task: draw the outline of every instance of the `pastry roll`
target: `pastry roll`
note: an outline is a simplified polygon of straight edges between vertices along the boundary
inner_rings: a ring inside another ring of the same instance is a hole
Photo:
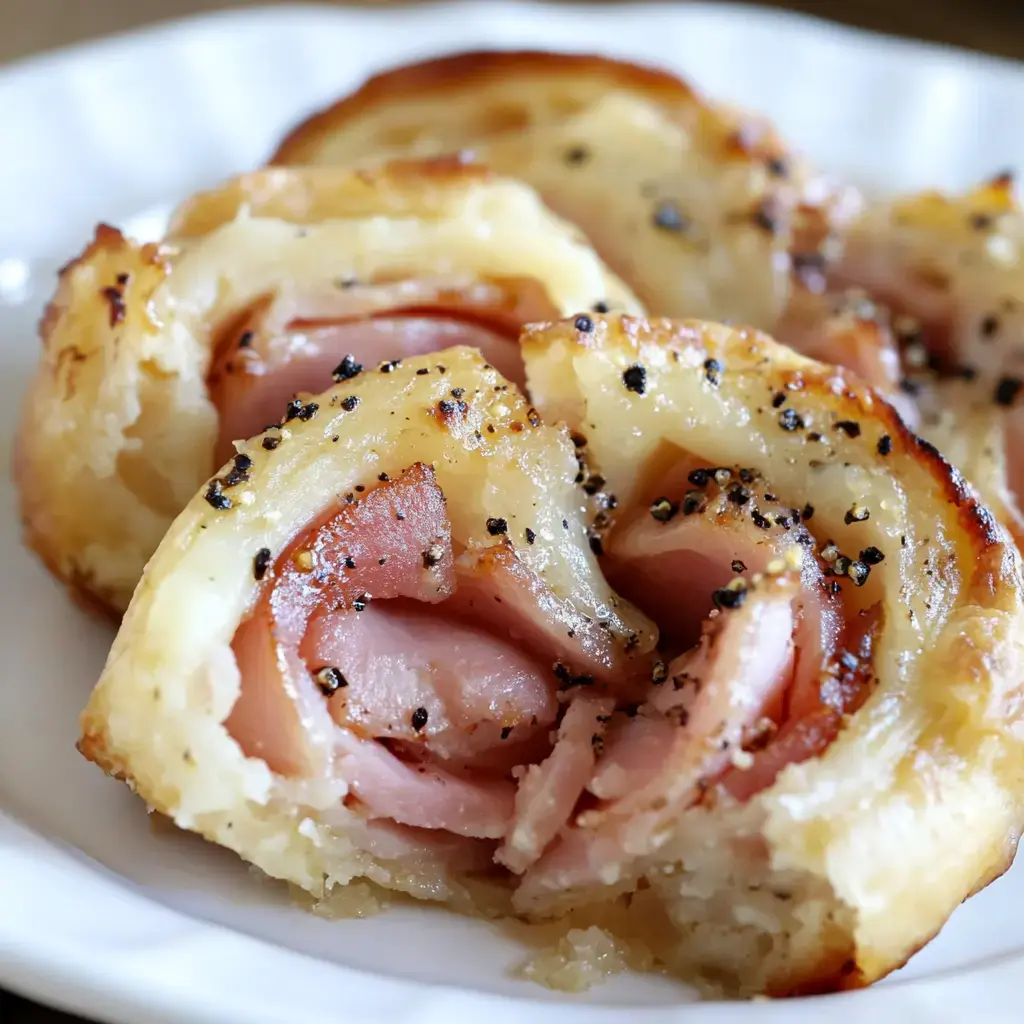
[[[599,573],[582,519],[576,450],[566,430],[544,425],[522,395],[475,351],[462,347],[361,371],[321,395],[304,397],[301,415],[240,445],[234,459],[181,512],[147,567],[82,720],[82,752],[128,782],[150,806],[318,897],[357,878],[429,900],[459,900],[468,874],[532,862],[572,809],[596,755],[593,743],[617,703],[638,699],[651,679],[656,634],[650,622],[614,595]],[[520,772],[550,756],[554,729],[572,738],[567,773]]]
[[[1017,552],[936,451],[918,441],[871,391],[756,334],[705,324],[580,316],[525,334],[528,375],[547,420],[477,354],[459,348],[362,373],[302,402],[306,413],[249,441],[178,517],[146,570],[82,720],[81,750],[163,813],[318,898],[359,879],[471,910],[480,877],[507,896],[507,911],[526,917],[603,920],[624,943],[639,942],[670,972],[740,993],[786,994],[864,985],[897,966],[933,935],[960,900],[1006,869],[1021,825],[1024,764],[1018,720],[1024,619]]]
[[[1001,483],[984,452],[994,444],[999,448],[1009,489],[1018,500],[1024,492],[1024,459],[1018,453],[1024,433],[1022,350],[1024,343],[1024,284],[1020,264],[1024,217],[1015,198],[1012,178],[1005,173],[960,196],[929,192],[870,205],[852,224],[844,241],[841,260],[829,275],[838,285],[861,286],[892,309],[906,368],[905,390],[923,396],[923,404],[941,412],[922,423],[924,433],[952,456],[943,445],[965,433],[983,437],[989,433],[983,424],[996,420],[1004,431],[985,444],[957,445],[969,462],[953,461],[990,500]],[[1015,507],[1006,507],[1011,520],[1020,517]],[[931,393],[938,387],[939,402]]]
[[[816,266],[826,254],[831,237],[860,206],[854,191],[836,187],[810,171],[785,147],[767,120],[711,103],[667,72],[594,56],[537,52],[486,52],[461,54],[402,67],[368,80],[359,90],[295,128],[272,159],[279,164],[346,164],[369,158],[471,151],[478,159],[535,187],[555,212],[579,225],[611,268],[629,284],[649,310],[656,315],[706,317],[774,328],[790,297],[792,252],[798,251],[802,267]]]
[[[528,329],[523,342],[531,394],[547,419],[562,419],[577,431],[593,503],[591,529],[608,580],[659,625],[661,669],[634,717],[612,716],[588,790],[598,802],[572,820],[525,875],[514,897],[519,911],[544,915],[630,891],[669,921],[650,947],[673,970],[712,977],[739,991],[779,994],[862,986],[896,968],[934,935],[961,901],[1007,869],[1024,819],[1024,749],[1019,714],[1024,618],[1019,557],[1004,532],[935,448],[910,433],[894,410],[854,378],[796,355],[757,332],[700,323],[594,317],[584,330],[572,322]]]
[[[28,541],[73,591],[118,614],[125,608],[148,557],[201,482],[234,453],[234,443],[277,421],[299,391],[317,391],[366,367],[458,344],[473,345],[512,380],[523,380],[516,338],[523,322],[563,315],[600,303],[636,310],[637,302],[570,227],[550,214],[529,188],[453,158],[410,163],[396,162],[371,171],[269,169],[248,175],[190,200],[175,215],[168,238],[161,244],[137,245],[110,227],[101,226],[82,256],[67,266],[41,325],[43,358],[26,400],[17,446],[17,474]],[[285,415],[300,417],[302,404],[294,401]]]

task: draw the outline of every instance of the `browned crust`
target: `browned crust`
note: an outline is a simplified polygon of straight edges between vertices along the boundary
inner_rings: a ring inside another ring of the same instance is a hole
[[[1017,584],[1005,536],[993,514],[975,498],[963,476],[934,446],[911,431],[885,396],[842,368],[816,363],[787,372],[790,378],[800,380],[820,393],[828,394],[833,404],[843,407],[843,415],[851,419],[870,417],[882,422],[893,441],[892,455],[901,454],[926,467],[948,502],[957,508],[959,524],[970,544],[974,557],[974,575],[971,582],[972,591],[993,594],[1001,584],[1014,589]],[[622,331],[628,336],[691,346],[694,341],[704,342],[700,323],[621,316]],[[779,345],[768,335],[755,329],[741,329],[734,336],[756,344]],[[561,327],[576,336],[573,320],[562,320]],[[527,331],[540,333],[553,325],[543,325]],[[837,379],[844,384],[840,393],[833,393]],[[865,437],[854,443],[870,444]]]
[[[165,274],[169,268],[160,245],[135,246],[115,227],[101,222],[82,252],[59,269],[57,286],[39,321],[38,329],[43,355],[22,410],[21,420],[13,448],[12,477],[18,490],[23,542],[35,553],[54,576],[64,582],[73,602],[94,616],[117,626],[122,615],[117,597],[76,566],[74,554],[60,549],[48,511],[55,499],[42,481],[46,474],[45,458],[50,454],[37,446],[33,435],[40,405],[55,408],[76,396],[80,370],[93,353],[96,341],[61,328],[65,317],[82,310],[82,297],[76,293],[76,276],[93,266],[100,270],[104,261],[134,273],[152,267]],[[123,294],[113,295],[110,288],[96,287],[87,301],[102,304],[102,316],[112,316]],[[107,272],[101,283],[113,286],[115,278]]]
[[[291,130],[270,160],[270,164],[300,164],[306,162],[318,139],[346,122],[365,116],[377,107],[412,97],[442,97],[473,89],[501,77],[574,77],[585,76],[606,80],[608,88],[627,89],[644,94],[660,105],[675,108],[697,101],[697,95],[686,83],[666,71],[591,54],[571,54],[524,50],[520,51],[474,51],[445,56],[388,70],[370,78],[356,91],[317,113]]]

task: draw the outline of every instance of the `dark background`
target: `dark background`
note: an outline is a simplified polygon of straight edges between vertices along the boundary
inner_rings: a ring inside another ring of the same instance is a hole
[[[1000,4],[990,0],[753,0],[759,6],[786,8],[875,31],[944,43],[1017,59],[1024,59],[1024,3],[1009,0]],[[0,63],[56,47],[163,20],[220,8],[253,6],[251,0],[0,0]],[[74,1024],[75,1019],[0,991],[0,1024]],[[382,5],[390,0],[364,0],[368,4]]]
[[[1017,0],[751,0],[755,5],[787,8],[849,24],[888,33],[937,41],[1024,60],[1024,4]],[[253,0],[0,0],[0,62],[65,44],[128,29],[167,18],[180,17],[214,9],[253,6]],[[364,0],[363,5],[382,5],[390,0]]]

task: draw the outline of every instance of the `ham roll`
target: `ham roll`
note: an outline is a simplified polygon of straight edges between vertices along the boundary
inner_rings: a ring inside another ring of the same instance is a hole
[[[166,815],[318,897],[358,879],[471,910],[475,881],[484,876],[522,917],[613,920],[619,940],[642,943],[669,972],[738,992],[780,995],[864,985],[895,968],[935,933],[958,902],[1007,868],[1024,818],[1024,751],[1019,726],[1024,626],[1019,557],[1005,534],[936,451],[909,433],[894,410],[851,376],[799,357],[760,334],[713,325],[584,315],[526,331],[522,348],[538,411],[480,355],[463,347],[365,370],[302,402],[302,412],[245,443],[179,516],[149,564],[82,720],[81,750]]]
[[[566,429],[546,426],[517,390],[476,352],[463,346],[364,371],[303,403],[303,413],[240,445],[236,456],[187,504],[147,566],[83,719],[82,752],[129,782],[151,807],[316,895],[358,877],[429,900],[454,900],[469,873],[522,871],[532,864],[572,812],[591,774],[601,736],[615,707],[641,698],[657,669],[654,625],[612,592],[598,570],[582,516],[576,449]]]
[[[535,187],[555,212],[579,225],[611,268],[629,284],[649,310],[657,315],[707,317],[774,329],[789,300],[794,252],[800,269],[813,270],[825,261],[835,233],[860,206],[856,194],[815,175],[786,147],[766,119],[710,103],[671,73],[595,56],[538,52],[466,53],[402,67],[368,80],[359,90],[295,128],[273,157],[275,164],[347,164],[376,154],[379,159],[470,150],[482,161]]]
[[[1024,280],[1020,268],[1021,245],[1024,240],[1024,215],[1016,201],[1011,176],[1002,174],[961,196],[930,192],[872,204],[848,229],[839,262],[829,272],[837,287],[853,285],[864,289],[892,310],[904,364],[903,389],[923,407],[919,429],[951,458],[1013,530],[1019,541],[1024,538],[1018,501],[1024,494],[1024,459],[1017,453],[1024,438],[1024,413],[1019,399],[1024,388]]]
[[[860,986],[898,967],[935,934],[960,901],[1006,870],[1024,817],[1023,754],[1020,714],[1023,622],[1020,559],[1008,537],[937,450],[908,431],[895,411],[854,377],[797,356],[762,334],[694,322],[644,321],[626,317],[532,328],[523,337],[529,381],[537,407],[575,429],[592,498],[590,531],[608,580],[659,626],[661,670],[635,716],[612,715],[588,791],[599,801],[569,823],[524,876],[514,900],[521,911],[552,915],[611,894],[634,892],[676,926],[654,949],[670,968],[728,979],[738,989],[776,994]]]
[[[269,169],[245,176],[187,202],[175,216],[166,241],[142,246],[103,225],[83,254],[66,267],[41,326],[43,358],[28,395],[18,439],[17,474],[28,541],[72,591],[116,614],[124,610],[150,553],[201,482],[234,452],[234,441],[259,433],[291,401],[289,417],[303,416],[299,391],[315,392],[366,367],[460,344],[473,346],[512,381],[524,379],[517,341],[521,324],[595,306],[639,310],[636,301],[569,226],[550,214],[529,188],[456,159],[396,162],[367,171]]]

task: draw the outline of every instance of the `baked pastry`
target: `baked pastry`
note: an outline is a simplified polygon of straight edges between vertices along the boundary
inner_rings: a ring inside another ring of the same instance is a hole
[[[655,630],[645,618],[618,601],[600,575],[584,527],[575,448],[565,429],[545,426],[516,388],[468,348],[407,359],[388,373],[369,368],[303,404],[308,413],[242,444],[230,470],[209,482],[178,517],[145,571],[83,719],[82,752],[112,773],[125,777],[149,805],[315,895],[359,877],[426,899],[455,900],[466,874],[489,866],[516,813],[513,766],[543,759],[566,698],[577,698],[565,713],[589,739],[605,709],[641,694],[652,671]],[[502,846],[502,856],[522,861],[558,819],[559,807]]]
[[[647,713],[608,729],[600,813],[569,825],[515,894],[520,910],[555,913],[601,893],[638,888],[676,927],[653,948],[671,968],[726,979],[742,990],[780,994],[864,985],[896,968],[932,937],[962,900],[1005,870],[1012,858],[1022,819],[1021,566],[1012,542],[937,451],[908,431],[894,411],[854,378],[801,358],[758,333],[702,324],[620,319],[529,329],[523,341],[531,393],[546,417],[560,418],[579,429],[596,506],[593,526],[608,578],[659,624],[667,681],[651,689]],[[719,612],[699,633],[696,623],[713,606]]]
[[[1020,538],[1024,539],[1017,502],[1024,491],[1024,460],[1018,454],[1024,430],[1020,399],[1024,386],[1021,363],[1024,340],[1024,284],[1019,267],[1024,231],[1024,216],[1015,198],[1012,178],[1005,173],[959,196],[932,191],[873,203],[850,225],[841,247],[841,258],[829,268],[829,277],[839,287],[856,285],[890,307],[903,362],[903,389],[922,406],[921,431],[951,459]]]
[[[297,126],[273,155],[276,164],[322,165],[468,150],[478,159],[535,187],[555,212],[580,226],[608,265],[630,285],[650,312],[658,315],[704,317],[774,328],[789,300],[794,252],[801,268],[816,266],[828,253],[830,241],[860,206],[856,193],[811,172],[782,142],[768,120],[707,101],[671,73],[596,56],[540,52],[465,53],[405,66],[374,77],[355,92]]]
[[[524,321],[561,316],[598,303],[635,310],[638,303],[570,227],[551,215],[528,188],[475,166],[444,159],[382,166],[372,171],[267,169],[188,200],[175,216],[165,243],[139,246],[105,225],[80,257],[67,266],[42,323],[43,357],[27,397],[18,439],[17,474],[27,541],[74,592],[118,615],[125,608],[150,553],[201,483],[234,453],[234,441],[257,433],[269,422],[301,415],[300,391],[319,392],[335,377],[343,379],[357,368],[461,343],[477,346],[512,379],[523,379],[516,338]]]
[[[1024,628],[1019,557],[1003,531],[936,451],[909,432],[893,409],[855,379],[798,356],[761,334],[711,324],[581,316],[526,331],[522,346],[537,410],[477,355],[461,348],[358,374],[302,405],[309,412],[241,445],[232,466],[206,484],[176,521],[148,566],[82,721],[81,750],[166,815],[319,897],[358,878],[471,910],[480,874],[509,895],[509,913],[542,918],[598,914],[624,943],[641,943],[671,972],[741,993],[791,994],[864,985],[898,966],[937,931],[958,902],[1007,868],[1024,815],[1024,753],[1019,714]]]

